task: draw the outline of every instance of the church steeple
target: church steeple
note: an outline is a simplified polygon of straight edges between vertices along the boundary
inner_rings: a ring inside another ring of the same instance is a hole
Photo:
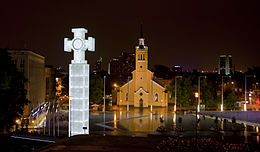
[[[143,30],[142,23],[141,25],[140,32],[140,36],[138,40],[139,40],[139,44],[140,45],[136,46],[136,71],[139,72],[147,70],[148,66],[148,47],[144,45],[144,41]]]
[[[139,44],[139,48],[143,49],[144,47],[144,41],[143,30],[142,23],[141,26],[140,33]]]
[[[140,38],[144,38],[143,35],[143,28],[141,23],[140,37]]]

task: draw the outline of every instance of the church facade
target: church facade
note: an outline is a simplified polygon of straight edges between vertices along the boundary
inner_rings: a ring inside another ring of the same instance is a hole
[[[132,80],[130,80],[125,84],[123,86],[119,87],[117,94],[117,105],[122,106],[127,106],[129,103],[129,106],[138,107],[147,107],[151,106],[166,107],[168,106],[168,94],[165,88],[161,85],[153,80],[153,72],[151,72],[148,68],[148,47],[144,45],[144,38],[142,32],[142,28],[141,31],[141,35],[139,39],[139,44],[135,49],[136,58],[135,60],[136,64],[135,65],[135,69],[132,73]]]

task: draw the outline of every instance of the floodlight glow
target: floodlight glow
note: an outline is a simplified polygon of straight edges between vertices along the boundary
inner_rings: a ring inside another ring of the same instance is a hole
[[[74,33],[74,37],[71,41],[67,38],[64,39],[64,51],[69,52],[74,51],[74,58],[69,66],[69,102],[70,100],[69,109],[69,136],[80,134],[89,134],[89,65],[85,59],[85,50],[94,51],[95,49],[95,39],[91,37],[88,37],[88,40],[85,40],[85,33],[87,33],[87,30],[83,28],[76,28],[71,30]]]
[[[198,92],[195,92],[195,97],[198,98],[199,96]]]
[[[247,111],[247,104],[245,102],[244,107],[244,111]]]

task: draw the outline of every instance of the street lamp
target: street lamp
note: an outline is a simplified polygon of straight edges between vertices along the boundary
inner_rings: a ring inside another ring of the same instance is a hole
[[[221,100],[222,100],[221,108],[221,112],[223,112],[223,105],[224,107],[223,102],[224,99],[223,94],[224,90],[223,81],[223,77],[229,77],[230,78],[232,76],[222,76],[222,96]]]
[[[113,86],[115,87],[114,92],[114,94],[112,90],[112,94],[113,102],[114,100],[116,104],[117,102],[117,90],[118,86],[115,82]],[[114,98],[115,96],[115,100]]]
[[[175,76],[175,99],[174,112],[176,112],[177,98],[177,78],[182,78],[182,76]]]
[[[246,98],[247,100],[246,96],[247,98],[247,92],[246,94],[247,90],[247,78],[250,77],[255,77],[255,75],[245,75],[245,98],[244,111],[247,111],[247,102]]]
[[[106,76],[104,76],[104,126],[105,124],[105,82]],[[105,134],[105,126],[104,128],[104,136]]]
[[[198,112],[200,112],[200,78],[202,77],[206,79],[206,76],[198,76]]]
[[[119,86],[115,83],[113,86],[116,88]]]
[[[196,152],[197,150],[197,125],[198,121],[197,118],[198,120],[198,116],[197,113],[198,115],[197,109],[197,105],[196,108],[196,123],[195,121],[196,129]],[[195,97],[198,101],[199,95],[199,93],[197,92],[195,92]]]
[[[128,76],[128,91],[127,96],[128,94],[127,99],[127,113],[129,110],[129,95],[130,97],[129,92],[129,84],[130,76]]]
[[[105,113],[105,82],[106,76],[104,76],[104,96],[103,94],[104,98],[104,115]]]
[[[199,93],[197,92],[195,92],[195,97],[198,101],[199,95]],[[197,121],[197,111],[198,113],[197,104],[196,106],[196,123]]]
[[[153,103],[153,81],[151,79],[151,111],[152,113]]]

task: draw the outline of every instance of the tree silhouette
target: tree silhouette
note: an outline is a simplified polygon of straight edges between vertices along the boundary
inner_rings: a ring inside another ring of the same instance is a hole
[[[25,105],[29,103],[29,102],[26,97],[26,92],[27,92],[24,88],[24,84],[26,80],[23,73],[18,71],[15,64],[12,62],[11,58],[8,53],[7,49],[0,49],[0,70],[1,68],[0,75],[0,99],[1,104],[0,109],[0,131],[6,131],[15,123],[15,119],[20,118],[23,113],[24,104]]]

